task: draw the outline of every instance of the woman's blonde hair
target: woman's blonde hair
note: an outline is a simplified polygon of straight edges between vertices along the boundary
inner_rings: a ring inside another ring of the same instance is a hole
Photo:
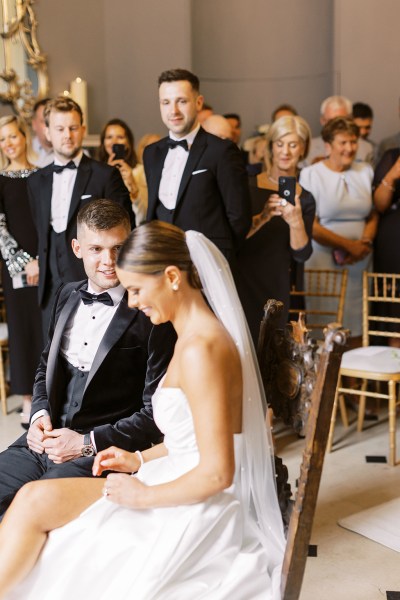
[[[307,122],[301,116],[283,116],[271,124],[266,135],[267,141],[267,146],[265,154],[265,160],[267,169],[267,173],[269,173],[272,167],[272,147],[273,143],[279,140],[283,137],[289,134],[296,134],[299,138],[303,145],[303,152],[301,158],[305,158],[308,154],[311,136],[311,131]]]
[[[5,126],[10,124],[15,123],[18,129],[26,139],[26,155],[28,162],[34,165],[37,161],[37,157],[36,153],[32,149],[30,132],[26,123],[23,119],[14,115],[8,115],[0,118],[0,129]],[[10,160],[4,155],[0,148],[0,170],[4,170],[10,164]]]
[[[171,224],[159,221],[153,221],[141,225],[133,230],[123,245],[118,256],[117,265],[120,269],[132,272],[154,275],[163,273],[167,266],[176,266],[182,271],[187,273],[189,283],[193,288],[200,289],[201,285],[197,271],[192,262],[185,238],[185,233],[179,228]]]

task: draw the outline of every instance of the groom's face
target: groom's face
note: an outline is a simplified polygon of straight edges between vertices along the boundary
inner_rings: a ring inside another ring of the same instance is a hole
[[[116,272],[116,262],[118,255],[120,249],[130,232],[126,225],[122,224],[107,230],[97,230],[89,229],[84,223],[78,227],[77,239],[72,239],[72,247],[75,255],[79,258],[83,260],[84,268],[94,290],[99,293],[119,285],[119,281]]]
[[[188,81],[182,80],[183,81],[163,82],[159,88],[159,94],[161,117],[163,122],[176,138],[180,138],[185,136],[195,128],[197,124],[197,115],[203,104],[203,97],[196,92]]]

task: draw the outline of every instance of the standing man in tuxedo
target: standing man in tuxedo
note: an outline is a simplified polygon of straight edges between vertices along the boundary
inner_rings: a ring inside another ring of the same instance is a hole
[[[143,159],[148,187],[148,220],[157,219],[172,223],[185,230],[190,229],[200,231],[215,243],[232,264],[237,250],[249,230],[251,223],[251,213],[247,177],[240,151],[232,141],[220,139],[204,130],[198,122],[198,114],[203,104],[203,98],[199,92],[199,81],[196,75],[183,69],[164,71],[159,78],[159,96],[161,117],[169,132],[169,136],[145,148]]]
[[[29,179],[28,191],[31,208],[39,239],[39,303],[42,309],[43,330],[46,339],[51,311],[56,291],[62,283],[79,280],[85,276],[82,265],[71,250],[71,240],[76,237],[76,215],[82,205],[96,198],[106,198],[116,201],[127,209],[134,220],[128,192],[117,169],[89,158],[83,154],[82,146],[85,130],[80,106],[70,98],[59,97],[48,101],[44,109],[44,117],[46,125],[46,136],[52,145],[54,154],[54,163],[40,170]]]
[[[90,476],[95,453],[113,445],[132,451],[146,448],[159,440],[161,435],[152,418],[151,398],[172,357],[176,336],[170,323],[154,326],[142,312],[128,307],[127,293],[117,279],[115,268],[118,251],[130,232],[129,214],[115,202],[107,200],[95,200],[82,208],[78,214],[78,234],[71,244],[78,260],[82,259],[87,276],[85,281],[65,284],[57,294],[49,330],[49,341],[42,355],[35,379],[29,430],[0,455],[0,514],[5,511],[19,488],[26,482],[46,478]]]

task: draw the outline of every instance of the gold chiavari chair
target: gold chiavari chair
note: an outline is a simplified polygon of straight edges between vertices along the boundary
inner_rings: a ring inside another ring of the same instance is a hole
[[[342,326],[347,285],[348,273],[347,269],[305,269],[304,274],[304,286],[305,290],[297,290],[293,287],[290,293],[291,299],[296,305],[299,299],[304,299],[304,308],[299,309],[293,308],[289,308],[289,315],[297,317],[300,310],[305,316],[307,328],[311,330],[313,335],[321,344],[324,337],[324,330],[327,325],[334,322]],[[343,396],[340,396],[339,401],[340,412],[343,424],[346,428],[349,426],[346,407]]]
[[[338,400],[345,394],[359,397],[359,406],[357,430],[362,431],[365,413],[366,397],[388,400],[389,436],[389,464],[394,467],[396,463],[396,408],[399,403],[397,399],[396,388],[400,380],[400,350],[388,346],[376,345],[371,345],[371,338],[400,338],[400,317],[384,316],[389,304],[395,304],[400,305],[400,275],[363,272],[363,346],[343,353],[337,390],[332,414],[331,425],[327,447],[330,452],[332,448],[336,413]],[[368,381],[387,383],[387,392],[368,390]],[[343,377],[361,380],[361,389],[343,386]]]
[[[304,298],[305,307],[300,309],[306,316],[307,327],[313,331],[313,337],[323,340],[323,330],[328,323],[336,322],[342,325],[348,274],[347,269],[305,269],[304,274],[304,291],[300,291],[293,288],[290,293],[291,298],[295,301],[299,298]],[[289,308],[289,314],[298,314],[299,310],[295,308]],[[317,300],[318,308],[313,306],[315,300]]]

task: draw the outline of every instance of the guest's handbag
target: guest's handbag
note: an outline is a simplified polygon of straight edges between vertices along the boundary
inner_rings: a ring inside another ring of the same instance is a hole
[[[332,250],[332,254],[333,258],[335,264],[339,266],[343,266],[348,256],[348,253],[344,250],[339,248]]]

